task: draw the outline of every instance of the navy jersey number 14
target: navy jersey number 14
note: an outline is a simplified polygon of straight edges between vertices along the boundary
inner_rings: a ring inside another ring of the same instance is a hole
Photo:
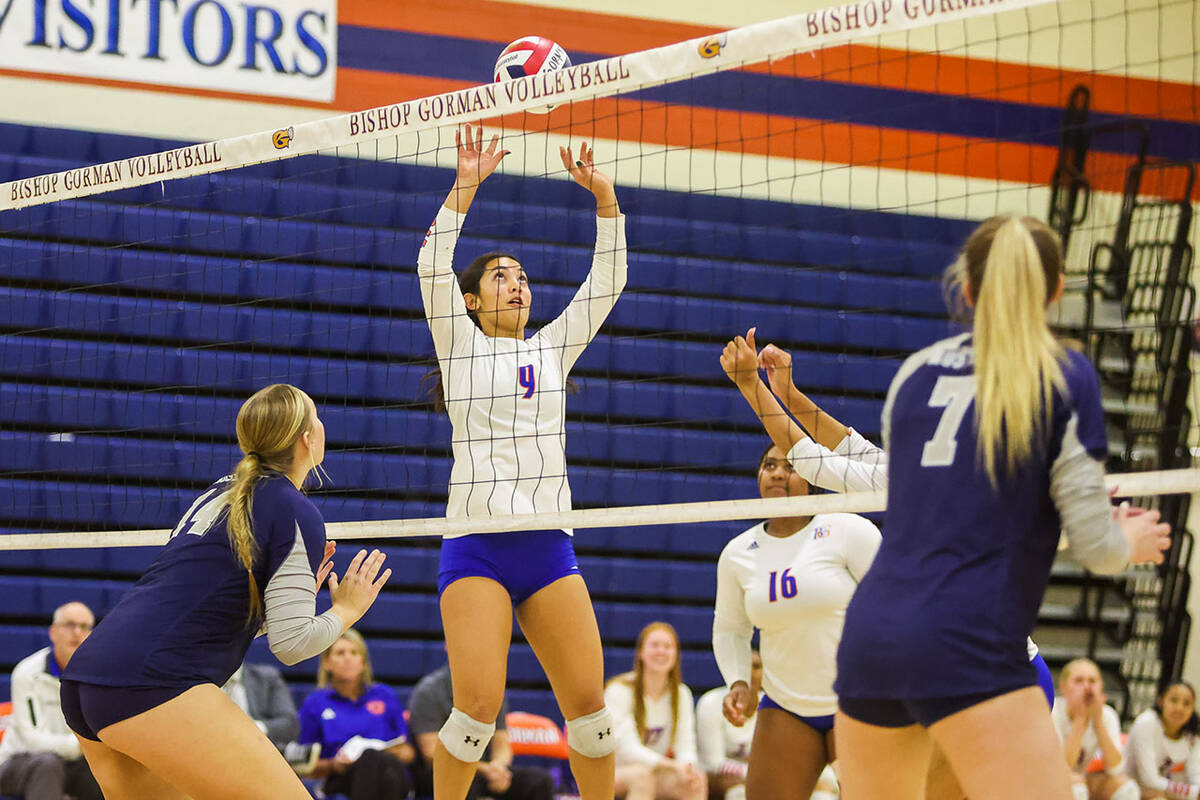
[[[532,397],[535,391],[536,384],[535,379],[534,367],[531,363],[530,365],[519,366],[518,377],[519,386],[526,390],[521,399],[528,399]]]

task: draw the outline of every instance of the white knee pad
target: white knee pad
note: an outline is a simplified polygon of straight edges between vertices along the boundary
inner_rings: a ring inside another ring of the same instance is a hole
[[[1141,796],[1140,788],[1134,780],[1126,780],[1111,796],[1111,800],[1140,800]]]
[[[588,758],[603,758],[613,753],[617,745],[611,715],[606,707],[591,714],[571,720],[566,723],[569,748]]]
[[[1073,800],[1089,800],[1089,793],[1086,784],[1082,783],[1072,783],[1071,789],[1072,787]]]
[[[440,730],[438,735],[440,740],[450,754],[461,762],[474,763],[480,760],[495,731],[495,723],[484,723],[474,719],[457,708],[453,708],[447,721]]]

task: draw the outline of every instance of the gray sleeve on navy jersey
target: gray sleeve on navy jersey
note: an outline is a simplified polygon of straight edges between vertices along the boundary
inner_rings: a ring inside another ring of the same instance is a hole
[[[266,634],[271,652],[282,662],[290,666],[322,653],[336,641],[343,631],[343,621],[332,609],[316,617],[316,579],[311,567],[301,532],[297,524],[294,546],[268,582],[264,593]]]
[[[1072,554],[1086,568],[1096,573],[1111,574],[1122,571],[1129,563],[1129,545],[1113,517],[1112,507],[1105,486],[1103,465],[1089,454],[1080,441],[1077,432],[1077,416],[1072,414],[1063,437],[1061,451],[1050,470],[1050,493],[1061,519]]]

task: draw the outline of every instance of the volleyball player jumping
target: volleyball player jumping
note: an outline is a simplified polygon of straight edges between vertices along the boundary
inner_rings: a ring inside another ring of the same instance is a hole
[[[418,268],[423,300],[439,363],[442,397],[453,427],[453,457],[447,517],[476,517],[567,510],[571,505],[564,450],[565,389],[569,370],[598,331],[626,283],[625,228],[612,181],[594,167],[592,149],[582,144],[577,161],[569,147],[559,151],[569,176],[595,196],[597,234],[592,269],[564,313],[526,340],[531,295],[522,265],[509,254],[490,253],[479,257],[456,278],[452,264],[459,231],[480,184],[495,170],[508,151],[498,149],[498,136],[483,147],[483,129],[467,126],[457,134],[457,178],[419,253]],[[443,540],[438,580],[442,617],[453,684],[453,711],[440,733],[434,760],[434,791],[439,800],[465,797],[480,758],[492,735],[504,692],[513,612],[545,671],[567,723],[571,766],[585,800],[611,799],[614,779],[612,722],[603,700],[603,660],[600,638],[589,594],[579,571],[568,531],[547,530],[500,534],[470,534]]]

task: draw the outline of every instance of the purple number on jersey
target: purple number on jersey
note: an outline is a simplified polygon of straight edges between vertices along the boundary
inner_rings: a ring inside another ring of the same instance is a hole
[[[519,385],[526,390],[521,399],[528,399],[532,397],[535,391],[536,382],[535,381],[534,366],[532,364],[519,367],[518,378]]]

